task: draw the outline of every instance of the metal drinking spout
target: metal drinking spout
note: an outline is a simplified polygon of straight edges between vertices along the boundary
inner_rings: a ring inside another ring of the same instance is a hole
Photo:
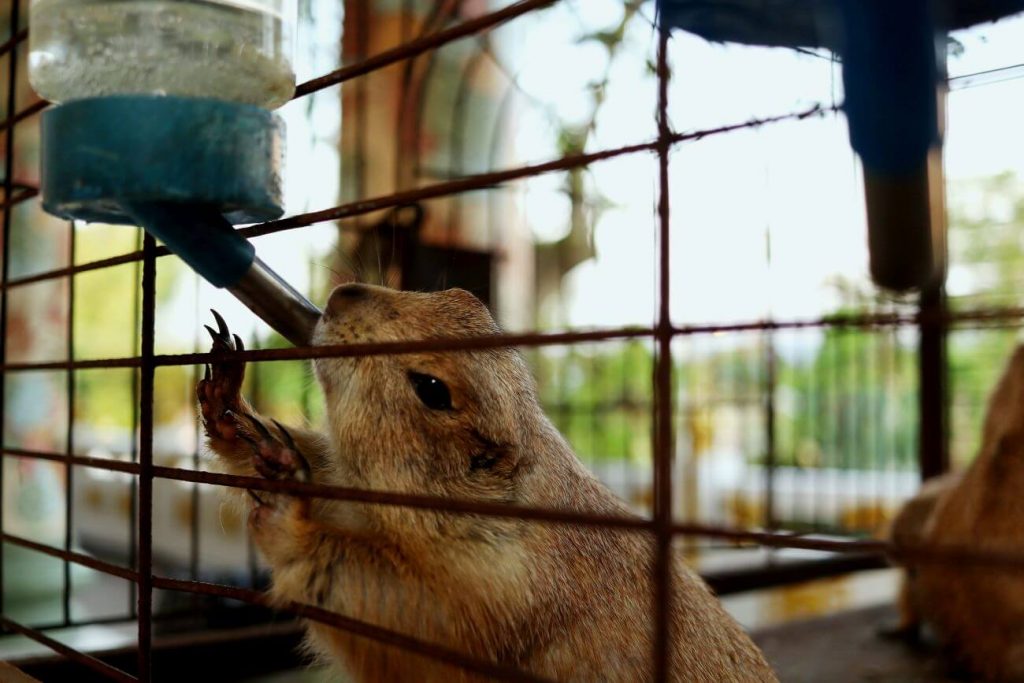
[[[249,269],[235,285],[227,287],[230,292],[265,322],[296,346],[306,346],[311,344],[313,331],[322,313],[319,309],[282,279],[256,256]]]
[[[254,246],[235,231],[220,213],[209,207],[170,203],[130,203],[122,206],[125,212],[215,286],[226,288],[265,322],[289,341],[298,346],[309,345],[315,325],[321,314],[319,309],[287,283],[256,256]]]

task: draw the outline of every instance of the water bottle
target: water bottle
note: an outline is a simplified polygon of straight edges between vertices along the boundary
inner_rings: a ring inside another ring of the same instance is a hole
[[[40,96],[57,103],[92,97],[120,94],[147,94],[211,98],[273,109],[287,102],[294,94],[295,78],[291,63],[295,16],[295,0],[32,0],[30,7],[29,81]]]

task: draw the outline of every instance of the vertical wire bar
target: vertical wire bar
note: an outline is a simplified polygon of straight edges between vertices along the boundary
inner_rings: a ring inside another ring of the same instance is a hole
[[[142,320],[140,316],[141,294],[142,262],[136,261],[133,268],[133,296],[132,305],[133,353],[139,353],[141,346],[141,332]],[[132,477],[129,482],[129,518],[130,522],[129,543],[129,566],[137,567],[138,549],[137,539],[138,491],[138,477]],[[140,378],[133,371],[131,382],[132,422],[132,438],[130,444],[130,458],[132,462],[138,462],[139,456],[140,401]],[[137,604],[138,586],[133,581],[129,585],[129,615],[133,618],[137,618]],[[144,248],[144,231],[138,227],[137,232],[136,251]]]
[[[398,192],[404,189],[406,176],[403,171],[406,165],[405,150],[405,108],[409,103],[409,93],[415,68],[416,60],[411,58],[402,67],[402,75],[400,89],[397,100],[399,104],[395,121],[395,148],[394,191]],[[403,45],[412,40],[413,15],[413,0],[402,0],[400,8],[400,40]]]
[[[833,425],[829,472],[829,506],[827,526],[828,530],[834,530],[835,522],[840,516],[840,507],[839,498],[841,491],[838,475],[843,457],[844,410],[843,389],[843,345],[845,341],[846,329],[837,326],[834,330],[834,339],[829,376],[831,381],[831,389],[830,396]]]
[[[357,200],[363,200],[367,195],[366,178],[367,163],[366,159],[367,151],[366,145],[368,126],[367,108],[368,102],[368,81],[374,74],[368,74],[354,81],[355,115],[354,125],[356,133],[355,148],[355,195]],[[369,51],[371,23],[370,18],[373,3],[357,2],[359,9],[355,21],[357,29],[357,63],[367,59]],[[363,223],[362,215],[355,218],[355,228],[361,228]]]
[[[251,404],[258,413],[267,413],[264,405],[263,386],[261,379],[264,365],[258,362],[248,364],[249,393]],[[246,562],[248,570],[249,587],[258,588],[259,568],[257,550],[251,534],[245,533],[246,547]],[[254,338],[247,340],[249,348],[257,348],[255,333]]]
[[[147,233],[144,237],[144,254],[142,274],[142,307],[140,400],[139,406],[140,426],[138,493],[138,628],[138,678],[143,683],[151,682],[152,590],[152,508],[153,468],[153,401],[155,366],[153,361],[155,329],[155,285],[156,263],[154,238]]]
[[[764,337],[765,370],[764,377],[764,397],[765,456],[765,515],[764,524],[767,529],[774,529],[776,525],[775,471],[777,462],[776,443],[776,405],[777,361],[774,335],[773,331],[766,331]]]
[[[945,317],[947,307],[943,287],[939,285],[922,293],[920,304],[921,320],[919,336],[919,435],[918,439],[919,463],[922,480],[944,473],[949,467],[948,436],[948,386],[946,354],[946,339],[947,329]]]
[[[870,416],[865,409],[864,396],[864,388],[870,376],[866,371],[865,354],[870,338],[870,331],[858,330],[852,334],[853,344],[849,373],[852,396],[853,413],[851,439],[851,456],[848,469],[854,476],[852,485],[848,489],[853,498],[855,524],[865,527],[870,526],[874,518],[871,498],[866,491],[866,478],[869,474],[864,462],[867,441],[865,437],[871,428]]]
[[[815,417],[808,426],[815,446],[814,459],[810,479],[811,497],[810,501],[811,521],[813,528],[817,529],[820,523],[820,514],[817,493],[822,490],[821,468],[823,463],[824,450],[826,441],[825,434],[825,425],[824,392],[820,381],[821,375],[819,371],[824,365],[824,351],[826,347],[828,327],[821,329],[821,345],[817,351],[817,356],[811,358],[807,378],[809,403],[813,407],[807,411]]]
[[[881,504],[887,497],[884,492],[885,487],[882,473],[885,467],[884,458],[884,439],[886,407],[886,397],[884,392],[878,392],[873,401],[873,420],[874,426],[870,449],[871,453],[872,470],[876,473],[873,489],[873,495]],[[886,330],[874,330],[875,343],[871,362],[874,376],[878,378],[878,387],[885,386],[889,380],[884,363],[885,341]],[[887,478],[893,478],[890,473]]]
[[[66,552],[71,552],[73,533],[73,503],[74,469],[69,460],[66,464],[65,493],[65,531],[64,548]],[[75,371],[69,367],[66,372],[66,408],[67,414],[66,453],[69,458],[73,455],[74,444],[73,437],[75,398]],[[66,354],[69,362],[74,360],[75,275],[68,275],[67,341]],[[64,558],[63,567],[64,589],[62,610],[64,625],[71,624],[71,597],[72,587],[71,562]],[[69,221],[69,259],[72,266],[75,261],[76,239],[75,222]]]
[[[190,493],[190,502],[191,514],[189,544],[189,576],[192,581],[197,581],[199,577],[199,563],[200,541],[199,533],[200,523],[200,485],[193,481]],[[202,438],[198,426],[194,431],[192,462],[193,470],[199,471],[200,467],[200,450],[202,446]],[[200,292],[202,285],[198,276],[194,276],[195,292],[193,307],[197,321],[200,315],[199,303],[200,299]],[[192,395],[190,401],[195,417],[193,424],[200,425],[201,419],[197,402]],[[202,376],[198,364],[193,369],[193,378],[192,387],[197,386]],[[200,602],[198,595],[192,595],[191,602],[193,610],[198,614]],[[194,339],[193,348],[198,352],[200,348],[198,339]]]
[[[654,667],[655,681],[668,681],[670,676],[670,620],[672,601],[671,569],[672,565],[672,399],[671,390],[672,368],[672,328],[670,314],[669,176],[670,132],[668,120],[668,30],[663,28],[659,32],[657,56],[658,100],[657,122],[658,126],[659,194],[658,208],[659,234],[658,270],[659,276],[659,308],[656,334],[658,347],[656,358],[656,397],[655,468],[654,472],[656,548],[654,567],[655,618]]]
[[[764,377],[765,405],[765,513],[764,523],[767,529],[775,529],[777,514],[776,507],[777,503],[775,494],[777,457],[776,410],[777,367],[776,332],[768,328],[764,333],[765,373]],[[768,285],[767,315],[769,320],[773,318],[772,283],[772,249],[770,222],[765,225],[765,257]]]
[[[9,123],[6,128],[6,143],[4,163],[4,184],[2,276],[3,288],[0,294],[0,305],[2,309],[0,316],[0,362],[6,363],[7,353],[8,307],[8,290],[6,286],[9,279],[10,251],[10,239],[12,223],[13,204],[11,200],[14,182],[14,148],[16,127],[12,120],[16,105],[18,62],[18,46],[14,45],[8,56],[8,85],[6,101],[6,118]],[[6,372],[0,372],[0,442],[4,437],[4,427],[6,423]],[[11,38],[17,34],[20,20],[20,0],[11,0],[11,8],[9,17]],[[0,543],[0,613],[4,613],[5,561],[2,543]],[[0,454],[0,531],[4,525],[3,511],[5,502],[3,492],[5,484],[4,470],[6,462]]]

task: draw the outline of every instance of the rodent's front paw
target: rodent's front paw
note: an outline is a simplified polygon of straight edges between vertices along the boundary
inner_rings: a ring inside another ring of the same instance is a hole
[[[256,416],[229,412],[228,417],[232,418],[238,436],[248,442],[252,448],[252,463],[256,471],[262,476],[268,479],[279,480],[289,479],[302,482],[310,481],[310,466],[308,460],[301,452],[289,431],[280,423],[275,420],[271,420],[279,433],[278,437]]]
[[[248,525],[252,539],[271,563],[294,560],[297,553],[296,542],[301,540],[308,524],[309,516],[308,501],[285,495],[249,491],[255,501],[249,514]]]
[[[229,417],[235,421],[238,437],[250,444],[252,453],[251,461],[255,470],[265,478],[273,480],[290,480],[306,482],[311,480],[309,462],[301,452],[289,431],[279,422],[271,419],[279,436],[274,434],[257,416],[229,413]],[[250,513],[249,524],[255,540],[262,546],[262,539],[271,537],[291,520],[302,520],[308,518],[309,500],[283,494],[272,494],[250,490],[249,493],[255,503]]]
[[[242,400],[240,392],[244,375],[245,361],[222,361],[206,366],[204,379],[199,382],[196,390],[204,426],[209,436],[230,441],[237,437],[237,421],[231,415],[241,413]],[[215,311],[211,310],[218,327],[217,331],[205,325],[212,339],[212,352],[243,351],[244,346],[240,337],[231,334],[223,318]]]

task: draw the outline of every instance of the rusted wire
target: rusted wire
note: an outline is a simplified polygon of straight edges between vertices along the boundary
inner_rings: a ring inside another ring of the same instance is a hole
[[[142,251],[141,250],[80,264],[74,264],[64,267],[12,279],[6,284],[6,288],[14,288],[44,281],[96,270],[100,270],[130,263],[139,263],[142,259]],[[154,251],[154,256],[159,257],[170,255],[170,250],[165,247],[157,247]]]
[[[62,453],[57,453],[7,447],[2,450],[3,455],[16,457],[45,460],[56,462],[66,462],[73,465],[102,470],[128,473],[137,475],[140,471],[139,464],[132,462],[87,456],[70,455]]]
[[[323,222],[350,218],[430,199],[471,191],[489,189],[506,182],[589,165],[597,162],[631,154],[656,151],[658,142],[652,141],[584,154],[571,155],[547,162],[469,176],[410,190],[352,202],[317,211],[305,213],[240,229],[239,233],[248,238],[252,238],[305,227]],[[730,125],[684,133],[675,133],[670,136],[673,144],[704,139],[711,136],[788,121],[797,121],[826,113],[833,110],[816,105],[807,109],[778,116],[755,119]],[[12,288],[60,277],[140,261],[143,253],[140,250],[83,264],[78,264],[13,279],[2,286]],[[155,256],[162,257],[172,253],[165,247],[156,247]]]
[[[574,512],[424,496],[370,491],[157,467],[153,473],[156,477],[311,497],[321,497],[360,503],[400,506],[447,514],[468,514],[562,524],[656,534],[659,529],[656,521],[635,517],[617,517]],[[956,564],[981,568],[1024,569],[1024,554],[1018,550],[981,549],[960,545],[922,543],[896,544],[876,539],[855,539],[769,530],[755,530],[696,523],[672,523],[668,528],[671,536],[716,539],[733,543],[738,546],[814,551],[839,555],[883,555],[903,564]],[[140,583],[141,574],[131,569],[100,560],[91,556],[43,544],[3,532],[0,537],[4,541],[135,583]]]
[[[28,28],[23,28],[15,33],[7,40],[0,45],[0,57],[4,56],[16,46],[28,39]]]
[[[654,646],[653,650],[654,678],[657,682],[671,679],[671,618],[673,602],[672,548],[673,492],[673,402],[672,389],[673,367],[671,346],[674,332],[671,321],[670,304],[671,283],[670,274],[670,214],[669,157],[672,143],[668,115],[668,84],[670,76],[668,62],[668,30],[663,28],[658,34],[656,73],[658,84],[658,97],[656,117],[658,128],[658,143],[657,148],[659,173],[657,217],[658,301],[658,321],[655,331],[657,350],[655,359],[654,472],[654,528],[656,536],[653,576]]]
[[[70,553],[73,543],[74,521],[74,494],[75,484],[74,467],[70,460],[74,450],[75,372],[70,367],[65,374],[66,392],[65,458],[64,463],[65,476],[64,489],[64,549]],[[68,289],[68,313],[65,328],[66,341],[65,352],[68,360],[73,360],[75,355],[75,326],[76,284],[74,278],[69,278],[67,283]],[[71,564],[66,559],[63,563],[63,573],[64,589],[62,599],[62,615],[66,626],[71,623],[71,601],[72,585]],[[70,263],[74,263],[76,250],[76,232],[74,223],[70,221],[67,223],[68,235],[68,258]]]
[[[11,199],[13,195],[15,168],[14,164],[15,126],[11,125],[4,130],[5,143],[3,188],[4,204],[0,210],[2,214],[2,272],[0,278],[4,286],[0,294],[0,362],[6,363],[9,309],[8,292],[6,286],[10,271],[10,259],[13,216]],[[16,105],[18,62],[18,51],[11,48],[8,58],[6,108],[9,118]],[[12,1],[8,18],[10,29],[13,34],[11,39],[12,47],[17,44],[17,28],[20,23],[20,1]],[[7,406],[6,395],[6,373],[0,372],[0,436],[5,431]],[[0,457],[0,531],[3,531],[3,513],[6,508],[4,492],[6,488],[4,463]],[[2,588],[5,584],[5,560],[2,543],[0,545],[0,614],[4,614],[6,603]]]
[[[296,87],[294,98],[299,98],[383,68],[404,60],[412,58],[433,50],[458,39],[490,30],[510,20],[528,13],[553,5],[558,0],[522,0],[505,8],[427,35],[386,51],[357,63],[303,83]]]
[[[60,549],[4,532],[0,536],[0,538],[5,542],[61,559],[68,563],[77,564],[99,572],[137,583],[138,574],[133,570],[100,560],[91,556],[65,549]]]
[[[15,113],[0,123],[0,131],[4,131],[15,126],[20,122],[46,109],[50,106],[50,102],[43,100],[38,100],[24,109]]]
[[[391,355],[447,351],[465,351],[511,347],[536,347],[634,339],[656,338],[657,329],[628,327],[605,330],[592,330],[546,333],[503,334],[474,337],[437,338],[407,341],[244,350],[240,352],[217,352],[155,355],[152,360],[156,367],[174,366],[221,362],[229,360],[252,362]],[[906,314],[872,313],[831,316],[802,320],[760,320],[732,323],[680,326],[672,328],[671,335],[676,337],[733,332],[814,328],[883,328],[918,325],[923,321],[941,319],[946,324],[960,327],[993,322],[1024,322],[1024,307],[999,307],[966,311],[949,310],[939,317],[923,313]],[[0,370],[7,372],[76,369],[123,368],[142,368],[142,357],[129,357],[64,361],[13,362],[0,365]]]
[[[0,624],[5,629],[20,634],[38,642],[70,660],[90,668],[111,680],[123,683],[132,683],[139,680],[125,672],[96,658],[68,646],[44,634],[38,630],[21,624],[5,616],[0,615]]]
[[[532,683],[543,683],[548,680],[510,666],[477,659],[455,650],[431,643],[317,607],[296,602],[285,602],[273,601],[266,593],[227,585],[188,581],[157,576],[152,580],[155,588],[230,598],[250,604],[274,608],[342,630],[355,635],[421,655],[502,681],[522,681]]]
[[[153,604],[152,565],[153,467],[153,435],[155,366],[153,362],[155,337],[156,279],[155,239],[147,232],[144,237],[143,248],[145,255],[142,272],[141,365],[139,388],[139,465],[137,503],[137,534],[138,592],[137,596],[138,642],[138,678],[143,683],[149,683],[152,677],[152,626]]]
[[[15,206],[38,196],[40,192],[38,188],[26,188],[16,193],[9,199],[0,202],[0,210]]]

